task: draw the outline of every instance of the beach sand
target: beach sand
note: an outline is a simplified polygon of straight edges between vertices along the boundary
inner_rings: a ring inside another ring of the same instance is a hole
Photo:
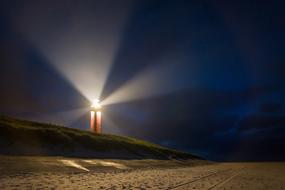
[[[156,190],[163,189],[220,189],[224,190],[229,189],[233,190],[240,189],[260,190],[263,189],[285,190],[285,163],[214,163],[196,160],[192,161],[162,160],[106,160],[54,157],[30,157],[8,156],[0,156],[0,190],[11,189],[75,189],[77,190],[86,189],[152,189]]]

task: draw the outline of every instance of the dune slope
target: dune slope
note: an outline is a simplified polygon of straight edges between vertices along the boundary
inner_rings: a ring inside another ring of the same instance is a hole
[[[17,119],[5,116],[0,116],[0,154],[13,155],[34,155],[57,156],[93,157],[94,158],[108,158],[131,159],[145,159],[149,158],[154,159],[200,159],[199,157],[186,153],[173,150],[151,143],[133,138],[114,135],[104,134],[97,135],[87,131],[50,124],[29,121]]]

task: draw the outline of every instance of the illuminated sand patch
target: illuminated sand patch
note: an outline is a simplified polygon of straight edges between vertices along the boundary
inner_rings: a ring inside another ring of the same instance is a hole
[[[81,161],[90,164],[100,166],[111,167],[124,170],[125,169],[130,169],[127,166],[119,163],[108,161],[89,160],[79,160]],[[91,171],[85,167],[84,167],[73,160],[69,160],[65,159],[63,160],[58,160],[61,162],[66,166],[73,167],[82,170],[87,171]]]
[[[92,160],[83,160],[84,162],[95,165],[99,165],[109,167],[113,167],[119,169],[128,169],[130,168],[122,164],[108,161],[104,161]]]
[[[86,171],[90,171],[90,170],[80,165],[74,161],[72,160],[58,160],[61,162],[65,165],[68,166],[73,167]]]

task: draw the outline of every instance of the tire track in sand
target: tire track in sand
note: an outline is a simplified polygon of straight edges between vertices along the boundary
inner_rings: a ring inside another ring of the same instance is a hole
[[[223,185],[231,180],[235,177],[239,175],[243,169],[243,167],[236,172],[235,173],[233,169],[227,169],[220,171],[215,172],[208,175],[206,175],[197,179],[195,179],[185,183],[179,184],[175,186],[168,188],[167,189],[167,190],[180,189],[185,189],[183,188],[188,187],[192,185],[194,185],[193,186],[197,184],[203,184],[203,182],[207,182],[208,179],[208,182],[211,178],[212,179],[216,177],[219,177],[219,175],[224,175],[228,173],[229,173],[230,176],[225,178],[226,179],[220,180],[215,180],[219,182],[216,182],[213,186],[211,183],[210,187],[203,187],[202,189],[212,190],[218,187],[224,186]],[[233,174],[231,173],[234,172]],[[188,189],[190,188],[185,188]]]

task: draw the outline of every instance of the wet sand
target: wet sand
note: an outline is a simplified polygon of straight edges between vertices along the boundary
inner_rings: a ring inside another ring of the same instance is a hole
[[[144,160],[102,160],[80,159],[56,157],[14,157],[0,156],[0,189],[77,189],[155,189],[220,189],[224,190],[228,189],[235,190],[240,189],[251,190],[264,189],[285,190],[285,163],[210,163],[203,161],[190,161],[186,162],[176,161]]]

